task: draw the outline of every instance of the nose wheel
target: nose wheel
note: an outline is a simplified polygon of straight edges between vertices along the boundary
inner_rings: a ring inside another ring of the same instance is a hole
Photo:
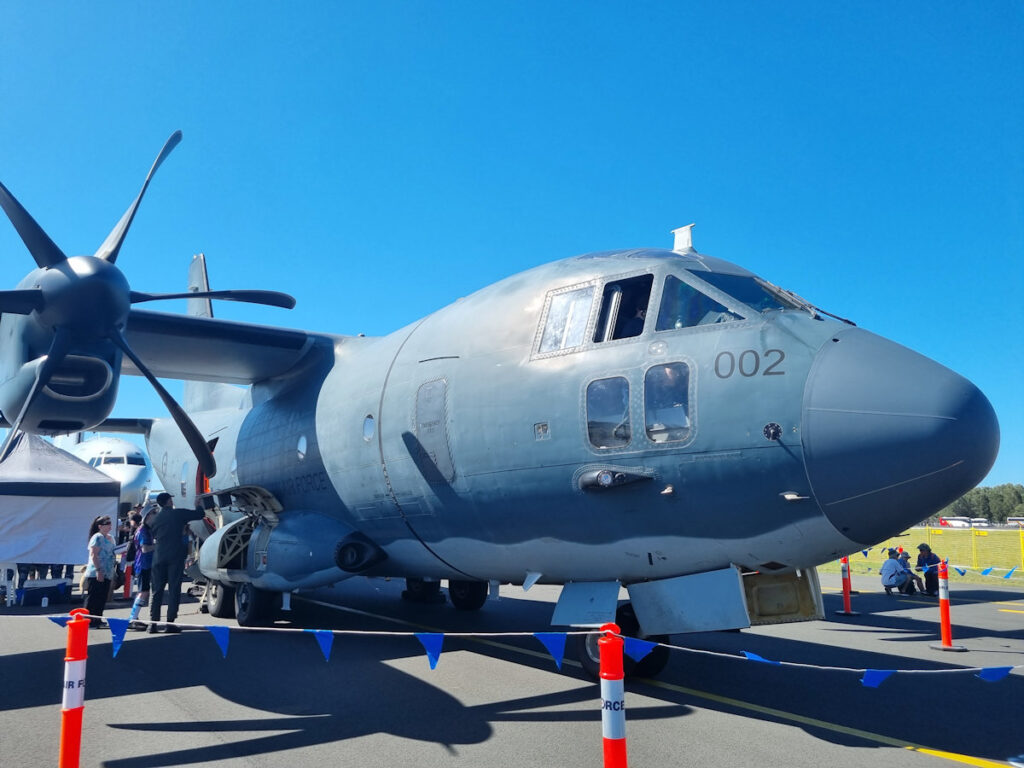
[[[625,654],[623,660],[623,670],[626,677],[655,677],[664,669],[669,657],[669,650],[660,644],[638,662]],[[576,636],[577,657],[586,673],[596,679],[600,676],[600,659],[597,641],[602,634],[595,632]],[[632,637],[658,643],[669,643],[669,635],[653,635],[641,638],[639,623],[631,604],[627,602],[619,606],[616,612],[616,623],[619,627],[623,636]]]

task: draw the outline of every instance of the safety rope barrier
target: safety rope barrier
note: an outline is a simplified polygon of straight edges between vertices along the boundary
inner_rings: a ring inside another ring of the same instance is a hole
[[[319,638],[324,636],[385,637],[416,637],[422,644],[425,640],[449,638],[482,639],[505,637],[534,637],[542,643],[559,665],[564,652],[564,637],[592,634],[603,630],[593,629],[558,632],[426,632],[383,630],[318,629],[285,627],[231,627],[224,625],[174,623],[184,630],[206,630],[218,639],[234,632],[313,634]],[[735,661],[749,661],[774,665],[786,668],[860,674],[885,672],[887,677],[894,674],[907,675],[945,675],[973,673],[989,683],[1002,679],[1014,670],[1024,669],[1024,664],[995,667],[958,667],[950,669],[904,669],[876,670],[869,668],[856,668],[767,659],[753,652],[732,653],[649,641],[622,635],[625,654],[637,662],[658,646],[669,650]],[[114,656],[116,656],[129,624],[128,620],[111,617],[98,617],[82,614],[87,618],[98,618],[106,622],[115,640]],[[27,619],[45,618],[61,626],[65,625],[70,617],[66,615],[41,617],[37,616],[5,617]],[[867,681],[860,680],[867,687],[876,687],[873,673]],[[167,623],[136,620],[137,624],[163,624]],[[222,645],[225,657],[227,644]],[[326,657],[329,651],[323,648]]]

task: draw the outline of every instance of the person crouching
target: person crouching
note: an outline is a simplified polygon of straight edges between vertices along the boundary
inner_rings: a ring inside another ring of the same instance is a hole
[[[892,595],[892,589],[896,588],[900,592],[906,594],[913,594],[915,589],[911,575],[901,565],[898,558],[898,551],[894,549],[888,549],[888,558],[881,567],[881,582],[887,595]]]

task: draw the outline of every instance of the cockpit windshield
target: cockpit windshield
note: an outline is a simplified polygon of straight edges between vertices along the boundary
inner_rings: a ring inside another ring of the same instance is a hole
[[[794,302],[788,301],[779,293],[773,292],[762,282],[751,276],[711,272],[707,273],[701,273],[695,275],[700,279],[712,285],[738,301],[760,312],[768,310],[791,309],[800,307]]]

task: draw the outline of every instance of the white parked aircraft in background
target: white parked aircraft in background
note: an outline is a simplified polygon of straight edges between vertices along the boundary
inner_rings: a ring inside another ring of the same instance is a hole
[[[121,487],[119,507],[119,517],[136,505],[146,503],[153,485],[152,467],[148,457],[142,448],[131,442],[120,438],[99,436],[84,440],[81,432],[59,438],[55,441],[58,446],[120,483]]]

